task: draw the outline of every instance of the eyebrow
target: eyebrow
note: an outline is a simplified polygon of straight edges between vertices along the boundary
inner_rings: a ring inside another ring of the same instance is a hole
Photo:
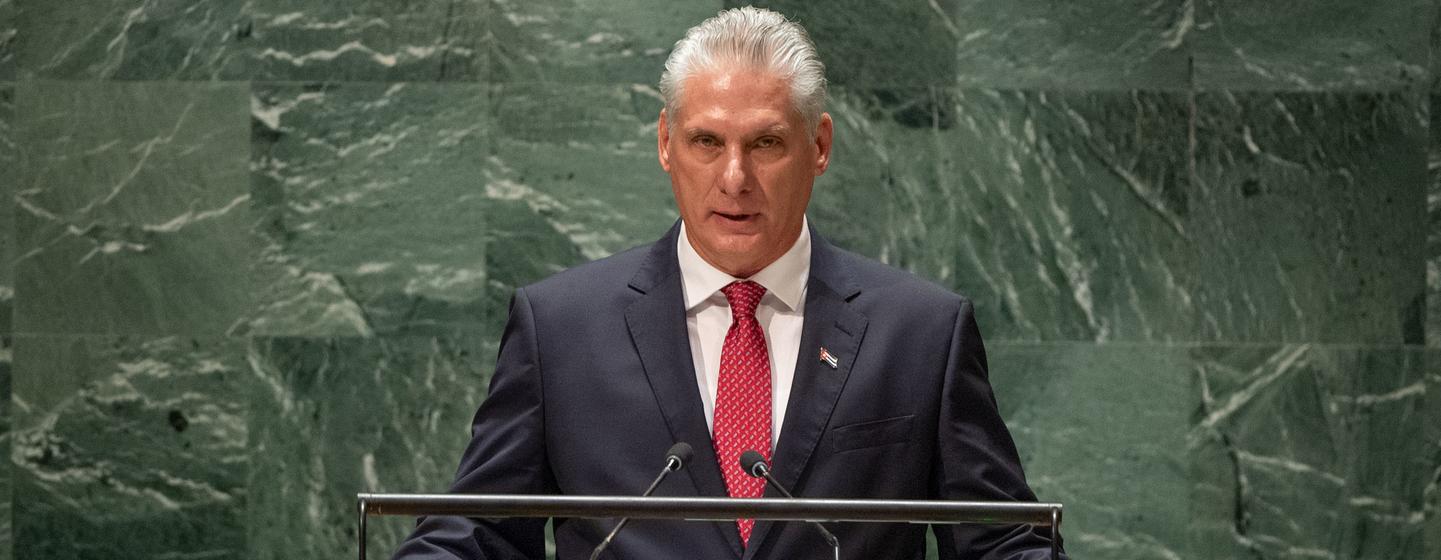
[[[753,136],[761,136],[773,134],[782,135],[791,129],[786,123],[778,122],[759,129]],[[683,129],[685,137],[694,137],[703,135],[720,136],[714,131],[705,127],[691,127]]]

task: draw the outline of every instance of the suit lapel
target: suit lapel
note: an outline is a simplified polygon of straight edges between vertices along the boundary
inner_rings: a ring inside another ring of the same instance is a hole
[[[694,451],[693,460],[684,468],[696,487],[697,496],[720,497],[727,495],[705,419],[694,369],[686,322],[681,281],[676,253],[679,223],[653,247],[650,256],[629,284],[642,295],[625,310],[626,322],[647,377],[674,441],[690,443]],[[716,526],[738,558],[742,552],[742,546],[733,523],[716,522]]]
[[[808,282],[801,341],[792,388],[780,437],[772,461],[774,477],[794,493],[798,491],[796,486],[824,432],[859,350],[867,324],[866,317],[850,309],[848,301],[860,292],[849,275],[836,261],[836,250],[812,231],[812,266]],[[745,558],[751,558],[776,522],[757,521]],[[832,367],[819,356],[822,347],[836,360],[836,367]],[[778,497],[779,493],[767,488],[766,497]]]

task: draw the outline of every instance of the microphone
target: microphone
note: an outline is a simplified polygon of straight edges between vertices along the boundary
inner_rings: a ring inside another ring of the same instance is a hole
[[[691,446],[684,442],[677,442],[666,451],[666,462],[663,469],[641,496],[645,497],[651,495],[658,486],[670,473],[680,470],[692,458],[693,450]],[[589,560],[597,560],[604,549],[608,547],[614,538],[628,522],[629,518],[622,518],[608,535],[594,548]]]
[[[778,481],[772,476],[770,468],[761,454],[754,449],[743,452],[740,458],[740,463],[743,470],[752,477],[763,478],[767,481],[769,485],[777,490],[786,497],[794,499],[793,495]],[[839,560],[839,543],[837,538],[820,523],[816,521],[807,521],[819,530],[824,540],[833,548],[835,559]]]

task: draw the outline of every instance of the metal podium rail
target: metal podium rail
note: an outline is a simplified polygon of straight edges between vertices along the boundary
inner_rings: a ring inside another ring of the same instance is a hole
[[[657,497],[423,494],[362,494],[357,494],[359,559],[366,560],[366,528],[368,516],[399,515],[403,516],[444,515],[491,518],[506,517],[524,517],[672,519],[699,521],[722,521],[744,518],[775,520],[836,522],[878,522],[1010,524],[1027,524],[1050,527],[1052,560],[1059,558],[1059,528],[1062,518],[1062,505],[1058,503],[880,500],[691,498]]]

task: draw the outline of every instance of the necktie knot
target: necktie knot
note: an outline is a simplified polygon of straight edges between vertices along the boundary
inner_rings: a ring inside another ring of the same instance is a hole
[[[721,289],[732,309],[733,321],[746,317],[754,318],[755,312],[762,297],[767,289],[754,281],[745,280],[731,283]]]

